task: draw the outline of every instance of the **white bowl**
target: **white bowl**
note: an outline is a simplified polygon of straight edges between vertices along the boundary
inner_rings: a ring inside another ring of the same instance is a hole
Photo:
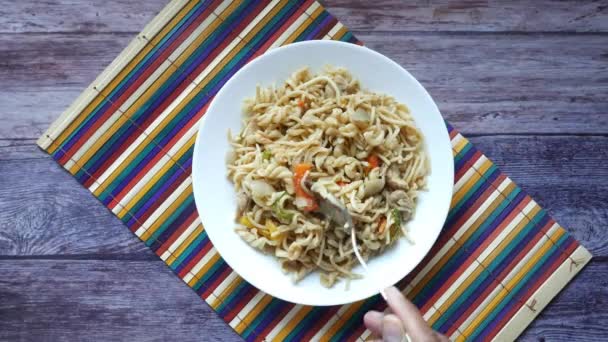
[[[271,50],[243,67],[226,83],[213,100],[200,126],[194,151],[193,170],[193,188],[197,208],[206,231],[215,248],[228,264],[243,278],[257,288],[275,297],[295,303],[307,305],[335,305],[354,302],[375,295],[381,290],[396,283],[412,271],[428,252],[438,237],[448,212],[453,188],[453,157],[448,131],[435,103],[418,81],[403,68],[388,58],[370,49],[352,44],[332,41],[306,41]],[[361,83],[362,88],[391,95],[409,107],[418,127],[424,136],[431,163],[431,173],[428,179],[428,191],[420,193],[415,217],[409,224],[410,235],[416,243],[412,244],[401,238],[396,246],[373,258],[368,263],[370,273],[366,274],[360,265],[353,270],[365,278],[352,281],[347,291],[343,280],[329,290],[320,284],[319,274],[315,272],[298,283],[293,283],[290,277],[283,273],[277,260],[272,255],[266,255],[251,247],[234,232],[235,223],[236,201],[233,184],[229,182],[225,165],[225,156],[229,148],[226,131],[239,132],[241,128],[243,99],[254,96],[256,85],[281,84],[292,72],[304,66],[309,66],[313,72],[317,72],[327,65],[346,67]]]

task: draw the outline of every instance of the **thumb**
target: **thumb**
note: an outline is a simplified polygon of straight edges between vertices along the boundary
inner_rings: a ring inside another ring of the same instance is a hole
[[[405,334],[403,326],[399,318],[392,314],[384,316],[382,323],[382,337],[384,342],[399,342],[403,341],[403,338]]]
[[[394,287],[386,288],[387,302],[396,317],[398,317],[402,323],[410,338],[414,341],[423,341],[431,339],[434,335],[434,333],[422,316],[417,307],[403,296],[401,292]]]

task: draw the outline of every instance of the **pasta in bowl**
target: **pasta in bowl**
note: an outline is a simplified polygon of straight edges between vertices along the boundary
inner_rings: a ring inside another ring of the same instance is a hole
[[[235,186],[237,193],[237,233],[252,246],[277,257],[284,271],[292,274],[296,283],[312,271],[319,271],[322,285],[330,288],[340,278],[351,279],[363,276],[351,271],[359,263],[353,250],[357,247],[364,260],[387,249],[401,236],[407,235],[407,224],[414,213],[418,192],[424,188],[429,169],[422,136],[406,106],[388,95],[366,91],[346,69],[327,67],[321,74],[313,75],[307,67],[296,71],[279,87],[257,87],[255,97],[245,100],[245,119],[243,131],[230,139],[232,147],[227,158],[228,176]],[[353,247],[349,231],[320,213],[318,200],[312,190],[319,194],[327,193],[344,205],[353,219],[356,243]]]
[[[438,236],[448,211],[453,183],[453,163],[447,130],[436,106],[424,88],[405,70],[387,58],[369,49],[341,42],[316,41],[293,44],[273,50],[246,65],[227,82],[214,99],[201,124],[194,151],[193,187],[197,208],[206,231],[218,254],[245,280],[272,296],[300,304],[315,305],[331,305],[347,303],[366,298],[397,282],[414,269],[430,249]],[[319,195],[338,202],[352,218],[357,249],[368,264],[368,270],[362,268],[351,243],[351,231],[326,216],[321,209],[324,203]]]

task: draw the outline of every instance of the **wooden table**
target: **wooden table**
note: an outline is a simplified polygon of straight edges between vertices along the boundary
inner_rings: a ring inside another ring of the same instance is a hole
[[[593,253],[595,258],[567,288],[551,303],[523,335],[521,340],[604,340],[608,334],[608,1],[545,0],[525,1],[382,1],[374,6],[365,1],[327,0],[325,5],[370,47],[388,55],[410,70],[429,89],[445,117],[468,137]],[[0,0],[0,340],[198,340],[239,341],[239,337],[116,218],[47,155],[35,147],[35,140],[165,4],[167,0],[17,1]]]

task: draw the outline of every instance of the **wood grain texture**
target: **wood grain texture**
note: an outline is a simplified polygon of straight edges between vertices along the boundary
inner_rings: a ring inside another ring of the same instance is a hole
[[[64,32],[81,34],[107,32],[128,32],[137,33],[167,4],[168,0],[147,0],[143,1],[121,0],[102,0],[84,1],[62,0],[38,1],[20,1],[0,0],[0,33],[51,33]]]
[[[331,12],[355,32],[371,30],[378,31],[410,31],[515,32],[608,32],[608,23],[605,19],[608,9],[608,1],[585,1],[569,0],[565,1],[545,0],[528,1],[524,0],[512,1],[495,0],[479,1],[447,0],[420,0],[412,1],[384,0],[380,1],[324,0],[323,2]]]
[[[536,31],[555,32],[608,32],[608,23],[604,19],[608,9],[608,1],[546,0],[539,0],[532,2],[523,0],[511,1],[492,0],[484,1],[440,0],[421,0],[411,1],[389,0],[376,1],[356,0],[323,0],[323,4],[353,31],[369,30],[392,31],[511,31],[532,32]],[[58,0],[39,2],[17,2],[1,0],[0,33],[65,32],[90,33],[109,32],[139,32],[148,21],[166,4],[166,0],[133,1],[125,0],[105,0],[82,1]]]
[[[7,34],[0,34],[0,113],[2,120],[0,127],[0,138],[38,138],[50,125],[128,44],[135,34],[121,34],[70,35],[58,34],[54,35],[36,34],[21,35]]]
[[[161,260],[150,261],[98,260],[5,260],[0,261],[0,341],[72,341],[76,340],[103,341],[242,341],[229,326],[213,312],[203,300],[168,269]]]
[[[521,336],[522,341],[604,340],[607,335],[608,223],[608,97],[608,0],[539,0],[534,2],[521,0],[427,0],[403,1],[325,0],[326,7],[368,45],[396,60],[410,70],[429,90],[446,118],[550,213],[595,255],[593,261],[568,285]],[[103,340],[132,340],[239,341],[235,333],[107,210],[54,161],[33,145],[35,140],[165,4],[167,0],[134,1],[124,0],[53,0],[41,2],[0,0],[0,276],[0,340],[40,341]]]
[[[608,256],[608,197],[608,183],[600,180],[608,179],[608,137],[555,136],[551,137],[541,136],[483,136],[485,137],[470,137],[471,142],[544,208],[548,210],[552,217],[570,232],[595,256]]]
[[[479,35],[457,34],[452,35],[418,34],[401,34],[391,35],[372,33],[357,36],[370,47],[392,58],[411,72],[427,89],[446,118],[466,134],[515,133],[608,133],[608,67],[608,35],[589,36],[582,40],[579,36],[517,34],[511,35],[489,34]]]
[[[53,159],[38,148],[33,141],[0,141],[0,255],[39,256],[65,255],[75,257],[85,254],[92,254],[105,258],[120,254],[121,258],[144,259],[158,259],[155,255],[136,237],[121,222],[70,175],[61,168]]]
[[[366,33],[358,36],[369,46],[389,56],[404,66],[425,85],[447,119],[467,134],[514,133],[581,133],[608,134],[608,35],[591,35],[584,38],[566,35],[512,35],[486,34],[482,35],[429,33],[391,34]],[[0,138],[36,138],[111,61],[130,41],[132,34],[99,34],[91,36],[54,34],[51,39],[45,34],[29,34],[16,41],[12,35],[0,35],[0,112],[4,121],[0,128]],[[46,51],[40,55],[34,51]]]

